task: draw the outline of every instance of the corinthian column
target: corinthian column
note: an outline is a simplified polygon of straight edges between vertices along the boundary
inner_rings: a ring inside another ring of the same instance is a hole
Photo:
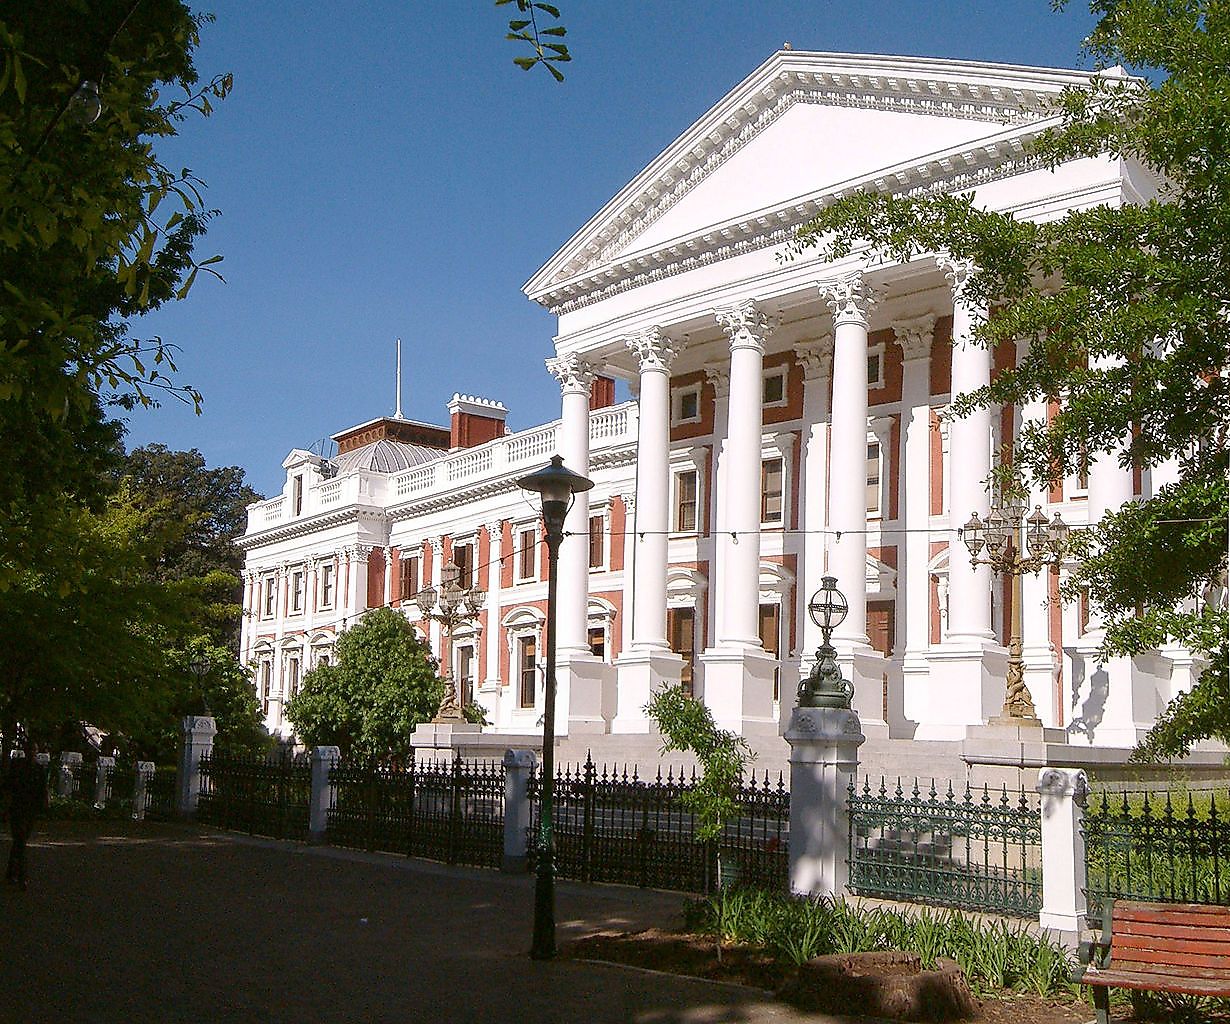
[[[803,642],[804,671],[808,671],[811,655],[821,644],[821,633],[805,610],[810,595],[818,589],[824,572],[825,529],[827,517],[828,420],[829,386],[832,375],[833,337],[826,336],[820,339],[795,346],[794,351],[802,367],[804,380],[803,411],[803,449],[802,478],[800,482],[801,518],[805,532],[803,543],[803,560],[797,604]],[[783,698],[782,704],[794,703]]]
[[[760,484],[763,416],[762,411],[764,345],[774,326],[770,318],[751,300],[714,313],[728,337],[731,351],[730,362],[728,436],[724,470],[726,489],[719,499],[718,534],[725,551],[723,579],[718,579],[717,598],[725,608],[717,617],[722,623],[719,645],[731,647],[760,647],[758,620],[760,544]]]
[[[849,603],[848,616],[834,632],[837,647],[845,653],[869,646],[866,624],[866,482],[868,359],[868,314],[874,299],[861,272],[820,284],[820,291],[832,310],[834,321],[833,391],[831,414],[829,526],[838,536],[830,538],[829,568]]]
[[[588,653],[587,630],[589,509],[589,494],[585,491],[575,494],[565,521],[565,536],[560,546],[558,566],[559,598],[557,653],[561,658],[579,652]],[[589,476],[589,408],[591,385],[596,375],[594,367],[574,353],[546,360],[547,370],[559,381],[562,398],[562,417],[559,448],[566,467],[583,476]]]

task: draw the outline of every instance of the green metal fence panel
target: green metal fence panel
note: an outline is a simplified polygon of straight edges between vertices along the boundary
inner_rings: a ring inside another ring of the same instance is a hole
[[[406,767],[339,763],[330,772],[333,797],[327,820],[327,840],[332,844],[399,853],[455,864],[498,868],[502,862],[505,771],[501,762],[455,758],[448,760],[415,759]]]
[[[928,792],[921,792],[916,779],[910,792],[903,791],[900,778],[891,790],[883,777],[875,789],[868,779],[850,785],[850,890],[861,895],[927,903],[1022,917],[1036,916],[1041,906],[1041,816],[1036,794],[985,787],[975,792],[966,784],[955,793],[951,781],[941,796],[933,779]]]
[[[1104,792],[1090,796],[1084,819],[1088,903],[1091,909],[1100,907],[1106,897],[1223,905],[1230,902],[1230,786],[1213,790],[1162,792],[1137,791],[1112,794]]]
[[[306,758],[279,757],[274,759],[246,756],[224,756],[212,754],[202,757],[200,764],[201,790],[197,813],[197,820],[216,827],[279,839],[307,840],[309,825],[310,765]]]
[[[555,773],[553,830],[555,871],[561,877],[703,893],[716,889],[716,847],[695,837],[695,815],[686,807],[685,794],[696,785],[696,777],[671,768],[648,781],[641,779],[637,769],[598,767],[588,758],[584,765],[563,766]],[[767,774],[750,778],[739,788],[740,813],[731,818],[720,843],[725,880],[776,889],[787,887],[789,794],[780,773],[775,781]],[[531,870],[537,862],[539,837],[540,775],[533,773],[529,785],[532,815],[528,846]]]

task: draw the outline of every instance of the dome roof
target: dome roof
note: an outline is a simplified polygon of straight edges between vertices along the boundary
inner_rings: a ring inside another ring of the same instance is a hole
[[[384,438],[371,442],[336,456],[332,461],[339,473],[345,473],[358,469],[384,473],[394,473],[419,466],[448,454],[440,449]]]

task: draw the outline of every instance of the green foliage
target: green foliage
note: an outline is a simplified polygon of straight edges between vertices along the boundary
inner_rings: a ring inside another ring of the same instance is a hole
[[[1225,594],[1230,457],[1230,273],[1230,37],[1223,8],[1207,0],[1093,0],[1090,10],[1101,18],[1085,46],[1100,68],[1120,64],[1149,72],[1159,85],[1114,74],[1092,78],[1090,88],[1065,91],[1057,110],[1061,122],[1034,142],[1030,153],[1048,167],[1103,153],[1122,160],[1126,175],[1143,165],[1161,177],[1160,193],[1136,205],[1086,207],[1042,224],[976,208],[970,195],[897,196],[868,192],[838,200],[798,234],[796,252],[815,249],[827,260],[871,249],[903,261],[923,252],[946,251],[978,268],[967,286],[967,297],[996,311],[976,329],[977,340],[990,347],[1029,338],[1029,355],[986,387],[956,400],[956,412],[1039,399],[1057,403],[1059,412],[1049,423],[1028,423],[1016,441],[1015,461],[1038,480],[1053,481],[1071,473],[1091,454],[1116,451],[1124,466],[1152,467],[1177,458],[1179,482],[1108,516],[1075,539],[1081,562],[1065,587],[1069,599],[1083,588],[1106,625],[1103,655],[1136,654],[1168,641],[1185,644],[1209,663],[1194,691],[1171,705],[1139,755],[1162,758],[1185,753],[1193,741],[1211,736],[1230,741],[1230,687]]]
[[[739,889],[688,903],[685,907],[685,928],[723,940],[762,947],[778,959],[797,966],[819,955],[902,950],[919,956],[925,969],[933,969],[939,957],[957,961],[975,992],[1009,989],[1026,990],[1043,997],[1072,993],[1070,954],[1060,945],[1030,934],[1024,922],[1014,926],[1002,921],[982,922],[957,911],[933,911],[927,908],[914,912],[859,907],[841,900],[813,899],[754,889]]]
[[[701,766],[702,774],[695,787],[682,794],[681,801],[697,818],[696,836],[705,842],[719,841],[722,836],[726,822],[739,814],[738,790],[744,770],[754,757],[745,740],[733,733],[717,727],[709,710],[704,704],[688,696],[680,685],[661,689],[645,707],[645,712],[663,736],[662,753],[692,751]]]
[[[338,637],[333,664],[319,666],[305,675],[302,690],[287,703],[285,712],[300,739],[309,746],[337,745],[344,756],[362,759],[396,757],[404,760],[412,755],[410,736],[414,726],[434,716],[444,695],[445,684],[439,676],[437,663],[413,626],[394,609],[380,608],[368,612],[361,621]]]
[[[511,41],[527,43],[533,55],[514,58],[514,64],[527,71],[538,65],[544,66],[557,83],[564,81],[564,75],[557,65],[572,61],[567,45],[561,41],[567,34],[566,28],[559,24],[540,27],[537,20],[541,14],[558,21],[560,17],[560,11],[555,5],[535,0],[495,0],[495,5],[499,7],[515,3],[519,16],[509,21],[507,39]]]

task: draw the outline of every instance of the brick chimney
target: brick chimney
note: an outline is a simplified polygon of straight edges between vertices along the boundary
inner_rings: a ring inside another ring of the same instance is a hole
[[[450,428],[451,448],[456,449],[473,447],[504,436],[507,410],[501,403],[487,399],[455,393],[447,407],[451,417]]]

